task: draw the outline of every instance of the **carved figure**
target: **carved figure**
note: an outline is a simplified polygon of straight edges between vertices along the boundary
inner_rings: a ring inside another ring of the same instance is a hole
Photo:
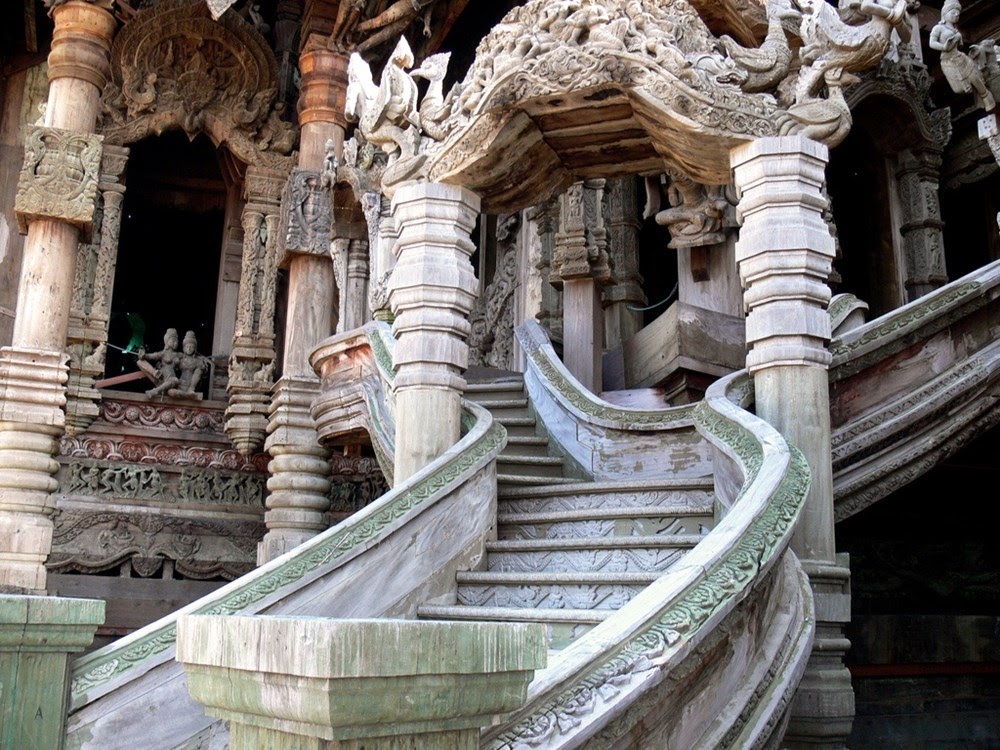
[[[426,58],[421,66],[409,74],[414,77],[423,77],[431,83],[419,106],[419,124],[424,134],[436,141],[443,141],[450,129],[443,125],[449,114],[458,89],[453,86],[446,99],[443,93],[443,81],[446,75],[451,53],[447,52],[433,55]]]
[[[367,140],[379,147],[393,158],[411,158],[415,156],[419,142],[419,116],[417,110],[418,91],[415,83],[406,71],[413,65],[413,56],[405,37],[401,37],[383,73],[379,87],[375,86],[369,66],[358,53],[352,54],[348,68],[349,85],[346,94],[346,114],[348,119],[356,121]]]
[[[685,175],[677,174],[672,176],[671,183],[668,189],[668,198],[672,207],[656,214],[655,220],[659,225],[668,227],[672,238],[668,246],[674,249],[717,244],[725,240],[723,221],[728,204],[722,188],[701,185]]]
[[[962,42],[962,36],[957,27],[961,9],[959,0],[946,0],[942,8],[940,21],[932,29],[929,40],[929,46],[933,49],[940,51],[941,69],[954,93],[962,94],[971,92],[975,94],[977,105],[988,112],[996,108],[996,102],[984,79],[983,72],[973,59],[958,48]]]
[[[201,398],[201,394],[196,391],[207,366],[206,358],[197,354],[197,340],[193,331],[189,331],[185,334],[182,353],[177,351],[178,341],[177,329],[169,328],[164,335],[164,349],[158,352],[147,353],[143,347],[139,350],[137,363],[141,371],[157,385],[145,393],[150,398],[165,394],[176,398]],[[151,363],[157,363],[155,368]]]
[[[896,31],[905,42],[909,39],[909,17],[911,0],[840,0],[845,11],[855,12],[870,19],[861,25],[848,25],[833,7],[823,0],[794,0],[802,14],[800,33],[804,43],[800,51],[800,58],[805,66],[801,70],[795,98],[796,103],[802,103],[817,95],[829,71],[841,70],[852,73],[860,72],[879,63],[890,48],[892,31]]]
[[[152,389],[146,391],[146,396],[152,398],[176,386],[181,382],[178,373],[178,367],[181,355],[177,350],[179,339],[177,330],[173,328],[168,328],[163,337],[164,348],[160,352],[147,353],[145,348],[139,348],[137,364],[140,370],[157,385]],[[149,363],[157,363],[155,366]]]
[[[849,132],[853,121],[850,108],[844,97],[842,89],[844,85],[858,82],[860,79],[852,74],[831,72],[827,77],[828,98],[815,98],[791,105],[778,119],[778,127],[781,135],[799,134],[823,143],[832,148],[842,142]]]
[[[749,93],[772,90],[788,75],[792,56],[792,51],[781,21],[785,19],[797,16],[788,5],[787,0],[769,0],[767,4],[768,30],[766,37],[759,48],[744,48],[726,34],[719,39],[728,53],[738,67],[745,71],[747,77],[741,85],[742,90]]]

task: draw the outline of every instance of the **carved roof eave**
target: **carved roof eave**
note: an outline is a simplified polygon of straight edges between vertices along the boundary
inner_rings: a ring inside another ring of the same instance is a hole
[[[776,134],[775,120],[779,111],[773,98],[764,94],[746,94],[734,86],[708,85],[699,80],[693,88],[671,72],[630,53],[594,54],[579,50],[563,69],[590,71],[553,81],[534,74],[539,69],[550,71],[551,67],[536,65],[514,71],[489,86],[474,116],[458,125],[430,162],[429,179],[463,185],[481,196],[485,207],[491,211],[512,211],[559,193],[575,180],[596,176],[609,178],[638,174],[658,174],[667,170],[683,172],[705,184],[727,184],[730,180],[729,151],[736,145],[757,138]],[[563,60],[571,56],[560,50]]]

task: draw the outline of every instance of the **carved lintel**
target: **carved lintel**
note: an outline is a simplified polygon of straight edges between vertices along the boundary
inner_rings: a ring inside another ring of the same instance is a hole
[[[287,263],[291,254],[307,254],[325,256],[329,252],[332,220],[330,191],[320,187],[321,177],[320,171],[295,167],[292,171],[285,186],[281,203],[281,219],[282,245],[280,255],[282,265]]]
[[[26,127],[24,144],[25,158],[19,178],[15,206],[20,233],[26,234],[30,222],[36,219],[52,219],[64,221],[80,228],[85,240],[89,240],[93,222],[100,171],[103,137],[98,135],[79,133],[56,128],[32,125]]]

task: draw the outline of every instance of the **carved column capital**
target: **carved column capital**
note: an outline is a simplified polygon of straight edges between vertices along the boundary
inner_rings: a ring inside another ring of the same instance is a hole
[[[550,282],[559,287],[565,280],[591,278],[603,282],[611,280],[606,250],[606,231],[603,224],[602,203],[604,180],[589,180],[573,184],[559,199],[559,211],[560,227],[555,236],[555,245]]]
[[[290,174],[282,195],[281,208],[281,236],[280,265],[285,265],[293,254],[305,254],[325,256],[330,252],[331,231],[332,225],[330,191],[320,187],[321,171],[295,167]]]
[[[51,14],[55,24],[48,62],[48,77],[50,82],[63,78],[73,78],[83,80],[94,85],[99,93],[103,90],[110,76],[110,50],[116,24],[107,2],[96,3],[79,0],[71,0],[53,8]]]
[[[301,87],[297,107],[300,125],[306,125],[313,122],[327,122],[334,123],[341,128],[346,128],[345,108],[348,79],[348,55],[324,48],[310,48],[300,54],[299,67],[301,74]]]

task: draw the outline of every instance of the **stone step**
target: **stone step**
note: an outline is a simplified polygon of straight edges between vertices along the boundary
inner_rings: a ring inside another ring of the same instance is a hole
[[[542,486],[547,487],[560,484],[576,484],[580,481],[574,478],[560,477],[561,476],[528,475],[504,473],[497,473],[498,492],[501,487],[509,487],[516,486],[524,488],[527,487]]]
[[[541,456],[507,455],[501,453],[497,459],[498,473],[509,474],[517,474],[548,477],[562,477],[564,468],[564,460],[559,457]]]
[[[467,383],[464,396],[468,399],[480,404],[485,401],[511,399],[520,399],[525,397],[523,379],[497,382],[485,382]]]
[[[579,571],[598,572],[663,572],[676,562],[702,538],[697,535],[663,535],[665,536],[556,539],[501,540],[486,542],[487,566],[489,571],[530,573]]]
[[[645,507],[623,507],[606,509],[597,507],[578,510],[530,513],[509,513],[501,511],[498,515],[498,533],[501,539],[546,539],[580,537],[615,537],[704,534],[711,528],[713,519],[711,512],[704,509]]]
[[[712,516],[714,501],[714,486],[710,478],[635,482],[587,482],[572,480],[547,486],[528,486],[512,483],[498,489],[498,508],[501,513],[542,513],[598,509],[608,510],[624,507],[657,507],[663,512],[678,513],[687,510]]]
[[[512,436],[508,435],[508,441],[506,446],[500,455],[505,456],[548,456],[549,439],[541,436],[522,436],[518,435]]]
[[[557,649],[564,648],[612,614],[611,610],[587,610],[519,608],[427,605],[418,608],[418,616],[425,619],[435,619],[522,622],[538,622],[545,626],[550,648]]]
[[[489,410],[495,419],[501,419],[509,417],[531,417],[532,415],[529,409],[528,400],[525,396],[524,398],[495,398],[480,400],[475,400],[479,405]]]
[[[470,606],[511,607],[517,608],[536,607],[551,609],[618,609],[660,576],[659,572],[628,573],[583,573],[573,572],[544,574],[526,573],[502,573],[487,571],[472,571],[457,573],[459,604]]]
[[[532,416],[511,416],[495,418],[497,422],[504,426],[509,436],[536,437],[536,419]]]

